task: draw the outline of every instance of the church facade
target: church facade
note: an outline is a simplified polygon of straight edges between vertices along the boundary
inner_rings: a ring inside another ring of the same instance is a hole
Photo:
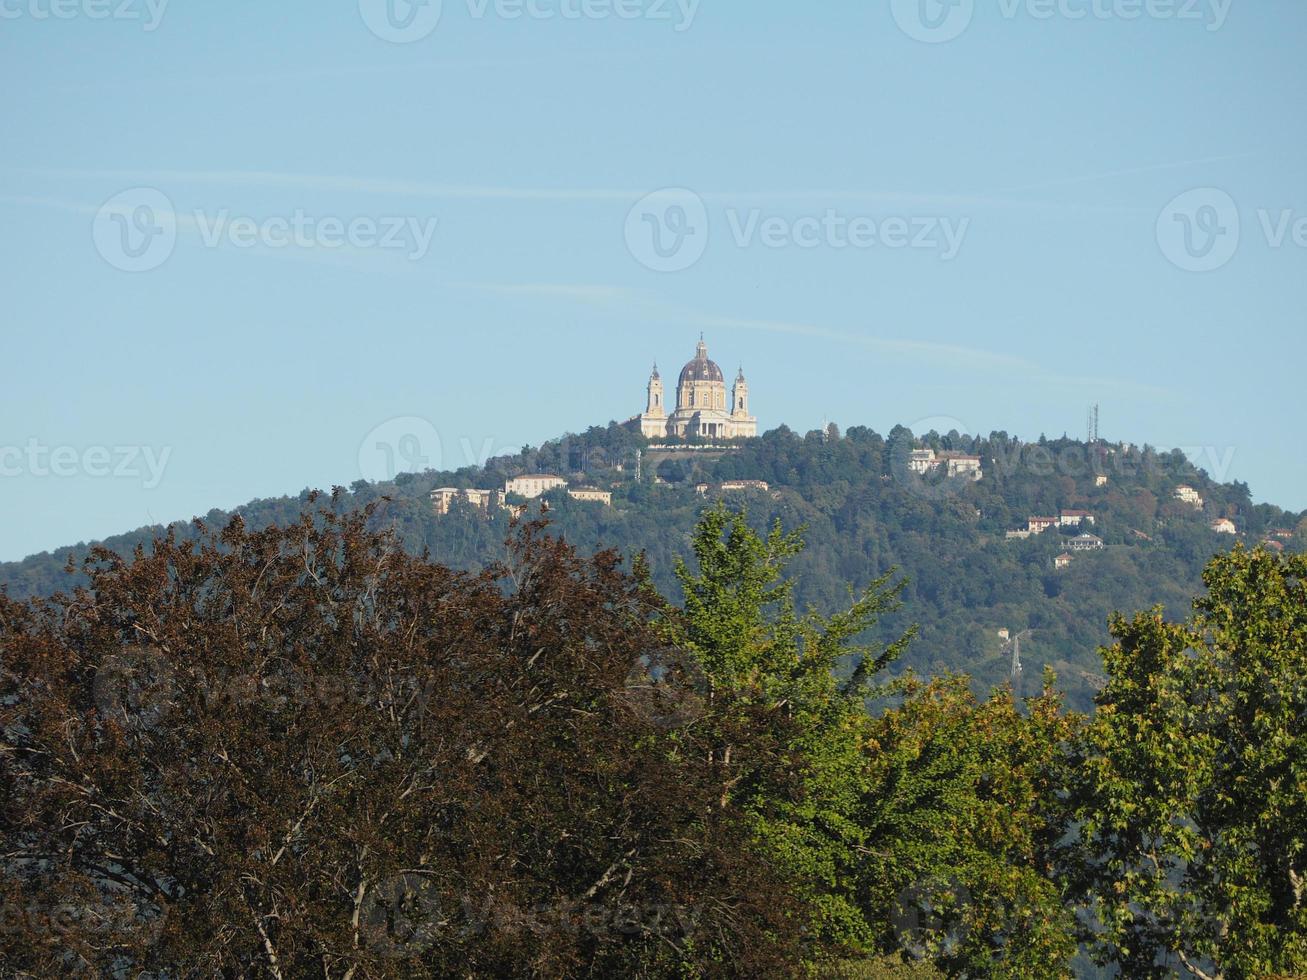
[[[669,413],[665,399],[664,386],[656,365],[648,382],[646,411],[637,418],[641,433],[648,438],[675,437],[721,438],[726,439],[757,437],[757,419],[749,413],[749,390],[741,367],[729,395],[721,368],[708,357],[707,346],[701,336],[695,356],[681,371],[677,384],[675,406]]]

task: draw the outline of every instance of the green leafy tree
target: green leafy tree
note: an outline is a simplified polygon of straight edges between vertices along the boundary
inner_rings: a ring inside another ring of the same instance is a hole
[[[860,868],[860,896],[870,920],[882,923],[882,946],[937,964],[951,975],[1023,978],[1070,976],[1068,965],[1076,950],[1075,927],[1061,880],[1070,815],[1064,792],[1070,774],[1068,748],[1083,719],[1064,712],[1050,671],[1041,694],[1018,705],[1006,689],[981,702],[973,696],[964,677],[946,676],[926,683],[911,676],[893,686],[903,701],[875,718],[866,748],[870,777],[860,820],[866,831],[865,859]]]
[[[1116,963],[1131,977],[1166,977],[1179,967],[1202,979],[1307,976],[1307,558],[1238,548],[1211,561],[1204,575],[1209,594],[1197,600],[1188,623],[1167,623],[1159,610],[1112,622],[1116,644],[1102,652],[1111,679],[1098,698],[1098,711],[1088,735],[1079,810],[1088,867],[1087,887],[1101,923],[1099,959]]]
[[[886,646],[868,649],[857,641],[885,613],[897,607],[899,589],[887,574],[874,581],[843,610],[829,617],[797,612],[785,567],[803,549],[800,535],[775,525],[764,537],[752,528],[743,514],[718,507],[703,514],[691,540],[697,567],[678,562],[677,575],[684,593],[684,615],[668,622],[675,637],[699,658],[713,698],[727,697],[767,732],[777,755],[791,760],[797,786],[777,786],[754,758],[722,738],[710,759],[720,769],[723,797],[750,815],[756,845],[792,877],[814,920],[809,924],[819,941],[858,951],[869,949],[875,936],[855,898],[856,869],[865,833],[857,817],[867,778],[862,749],[868,718],[864,706],[867,681],[897,657],[911,633]],[[846,658],[858,662],[847,682],[836,681],[837,668]]]

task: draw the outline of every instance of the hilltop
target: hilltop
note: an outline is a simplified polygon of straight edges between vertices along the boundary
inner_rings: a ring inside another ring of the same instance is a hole
[[[612,547],[628,555],[645,551],[657,586],[675,597],[674,561],[688,553],[689,535],[699,514],[720,499],[747,509],[752,523],[804,527],[808,548],[793,566],[799,602],[829,611],[855,589],[894,567],[907,579],[904,609],[881,624],[887,638],[914,622],[921,628],[902,663],[924,672],[965,671],[980,689],[1004,682],[1011,676],[1011,648],[1000,635],[1032,630],[1021,647],[1023,689],[1035,688],[1042,665],[1053,665],[1074,707],[1087,707],[1100,679],[1096,646],[1106,641],[1110,613],[1162,605],[1170,618],[1185,617],[1206,560],[1236,542],[1307,551],[1307,516],[1252,502],[1246,484],[1216,482],[1179,452],[1160,453],[1147,446],[1041,439],[1028,443],[998,431],[985,438],[894,429],[885,437],[865,427],[797,433],[783,426],[756,438],[714,444],[651,442],[615,423],[458,471],[402,474],[391,484],[356,483],[337,492],[337,506],[348,510],[383,499],[376,520],[396,529],[407,549],[456,568],[477,569],[503,557],[512,517],[509,507],[477,507],[458,499],[443,516],[432,506],[431,491],[442,487],[499,490],[515,475],[543,473],[611,493],[611,502],[573,499],[561,486],[526,504],[530,514],[546,506],[553,529],[586,552]],[[63,569],[88,553],[85,544],[0,565],[0,584],[15,598],[64,591],[81,580]],[[201,519],[219,527],[237,514],[252,528],[296,518],[309,494],[298,495],[254,501],[232,512],[212,511]],[[101,542],[122,555],[147,544],[164,529],[153,526]],[[1068,523],[1024,537],[1032,518],[1061,519]],[[1101,543],[1076,551],[1071,541],[1087,533]],[[171,528],[182,539],[196,534],[191,525]],[[1230,521],[1223,534],[1211,528],[1221,518]],[[979,458],[979,480],[966,458]]]

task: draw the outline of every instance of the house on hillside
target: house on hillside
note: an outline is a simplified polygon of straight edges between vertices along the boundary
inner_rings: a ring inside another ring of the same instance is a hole
[[[940,453],[940,460],[946,467],[946,475],[950,478],[965,476],[974,482],[982,479],[983,475],[981,457],[967,454],[951,452]]]
[[[1209,526],[1215,533],[1234,535],[1238,533],[1237,528],[1233,521],[1227,518],[1220,518],[1211,522]]]
[[[721,492],[760,491],[765,492],[769,490],[769,484],[764,481],[758,480],[736,480],[723,482],[720,487]]]
[[[1040,534],[1050,528],[1058,525],[1058,518],[1052,517],[1030,517],[1028,520],[1028,531],[1032,534]]]
[[[1204,505],[1203,500],[1199,493],[1193,487],[1186,485],[1179,485],[1174,492],[1174,498],[1192,506],[1198,510],[1202,510]]]
[[[940,467],[944,467],[948,478],[963,476],[978,482],[983,476],[981,457],[954,451],[947,451],[936,454],[932,448],[912,449],[909,454],[908,465],[909,470],[920,475],[924,475]]]
[[[1070,565],[1073,560],[1073,556],[1069,553],[1064,552],[1056,557],[1054,560],[1055,569],[1060,570],[1064,569]]]
[[[929,448],[911,450],[909,456],[908,467],[910,471],[922,476],[939,465],[934,450]]]
[[[506,481],[504,489],[504,494],[516,494],[531,500],[549,491],[566,485],[567,481],[557,476],[548,474],[525,474]]]
[[[568,495],[573,499],[586,502],[597,502],[607,506],[611,506],[612,494],[594,487],[582,486],[568,489]]]
[[[455,501],[460,499],[481,510],[487,512],[499,503],[497,491],[477,489],[461,489],[444,487],[432,490],[429,495],[434,512],[439,516],[446,516],[450,511]]]
[[[1096,520],[1093,514],[1087,511],[1081,510],[1062,510],[1060,514],[1058,522],[1060,527],[1079,527],[1083,523],[1094,524]]]
[[[1105,546],[1103,541],[1093,534],[1085,533],[1071,539],[1068,546],[1070,551],[1075,552],[1081,552],[1098,550],[1102,550]]]

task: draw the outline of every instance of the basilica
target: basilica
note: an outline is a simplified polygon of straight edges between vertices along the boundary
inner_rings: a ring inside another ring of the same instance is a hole
[[[749,414],[748,387],[741,368],[737,376],[728,403],[726,383],[720,367],[708,357],[707,347],[701,336],[694,359],[687,363],[681,371],[677,385],[675,409],[669,414],[665,403],[663,384],[656,365],[648,382],[646,411],[637,418],[641,433],[648,438],[675,437],[724,438],[751,438],[757,436],[757,419]]]

